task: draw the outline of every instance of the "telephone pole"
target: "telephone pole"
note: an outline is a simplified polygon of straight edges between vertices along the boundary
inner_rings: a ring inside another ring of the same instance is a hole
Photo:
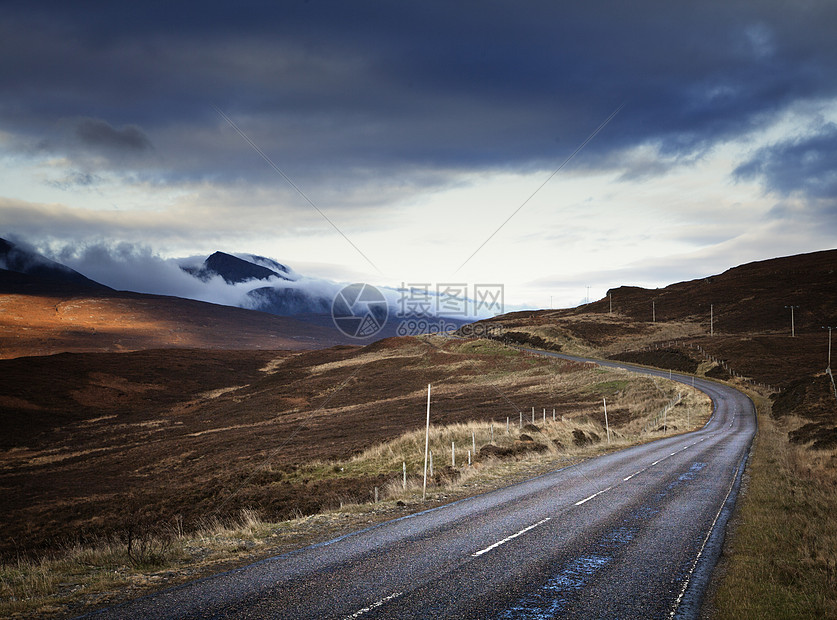
[[[830,370],[831,366],[831,353],[832,333],[833,326],[823,326],[822,329],[828,329],[828,363],[827,370]]]
[[[791,312],[792,337],[795,337],[794,310],[799,308],[799,306],[790,305],[786,305],[785,308],[790,308]]]

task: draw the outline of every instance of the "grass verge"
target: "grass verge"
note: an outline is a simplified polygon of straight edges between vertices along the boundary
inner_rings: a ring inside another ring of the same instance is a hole
[[[788,443],[787,433],[797,423],[793,421],[777,421],[770,416],[770,400],[752,395],[758,411],[759,426],[744,479],[744,489],[732,524],[733,534],[725,546],[721,569],[721,579],[712,601],[712,617],[724,620],[775,618],[801,619],[837,618],[837,475],[837,453],[833,450],[812,450],[805,446]]]

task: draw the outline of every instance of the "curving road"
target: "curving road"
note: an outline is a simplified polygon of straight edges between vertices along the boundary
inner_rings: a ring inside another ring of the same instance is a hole
[[[644,618],[695,617],[720,548],[724,527],[756,428],[753,405],[746,396],[732,388],[699,379],[694,384],[712,398],[716,411],[702,430],[611,453],[510,487],[388,522],[323,543],[91,614],[95,618],[315,618],[319,619],[502,618]],[[607,362],[598,363],[668,377],[666,372]],[[672,378],[691,384],[693,378],[674,374]]]

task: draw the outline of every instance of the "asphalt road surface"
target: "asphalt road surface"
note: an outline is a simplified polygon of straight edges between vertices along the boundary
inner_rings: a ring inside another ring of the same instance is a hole
[[[602,456],[509,487],[388,522],[316,545],[91,614],[95,618],[286,618],[290,619],[531,618],[695,618],[723,538],[723,532],[756,428],[754,409],[748,398],[732,388],[699,379],[694,384],[713,398],[715,414],[703,429]],[[673,378],[692,384],[692,378],[673,374]],[[667,377],[669,372],[641,371]]]

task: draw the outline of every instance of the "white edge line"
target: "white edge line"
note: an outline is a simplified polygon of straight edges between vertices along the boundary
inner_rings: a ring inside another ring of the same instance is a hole
[[[681,590],[669,614],[669,618],[674,618],[691,581],[693,575],[696,569],[706,547],[715,529],[715,526],[723,511],[724,507],[732,492],[738,475],[739,463],[734,472],[728,491],[721,504],[699,550],[682,586]]]
[[[514,534],[472,554],[472,557],[477,557],[488,552],[533,529],[552,519],[551,517],[547,517],[536,523],[525,528]]]

